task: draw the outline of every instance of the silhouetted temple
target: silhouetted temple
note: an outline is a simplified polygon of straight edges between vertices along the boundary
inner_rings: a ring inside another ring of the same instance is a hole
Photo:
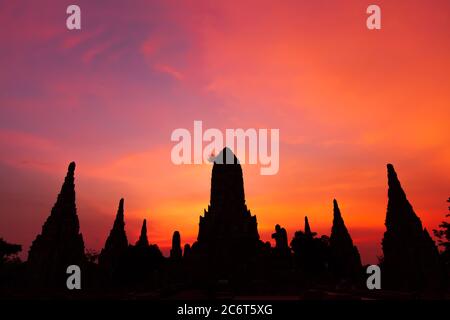
[[[182,258],[181,240],[180,233],[177,231],[175,231],[172,238],[172,246],[170,252],[170,257],[171,259],[178,260]]]
[[[140,237],[139,238],[135,245],[137,247],[144,247],[144,248],[149,246],[149,243],[147,235],[146,219],[144,219],[143,222],[141,229]]]
[[[208,209],[204,211],[204,216],[200,218],[198,237],[192,248],[192,253],[199,257],[205,258],[209,262],[226,272],[239,264],[244,263],[257,253],[257,249],[260,244],[256,216],[252,216],[246,205],[242,169],[238,160],[229,148],[224,148],[214,160],[211,181],[210,203]]]
[[[317,233],[312,231],[308,219],[305,215],[304,231],[296,231],[291,242],[291,247],[294,253],[294,257],[295,267],[301,271],[308,281],[321,276],[325,276],[328,270],[329,250],[329,240],[327,236],[323,236],[319,238],[316,237]]]
[[[351,237],[346,227],[336,200],[333,200],[333,216],[334,214],[332,229],[330,237],[330,267],[334,275],[338,279],[355,279],[360,275],[362,268],[361,259],[358,250],[354,245]]]
[[[183,258],[187,259],[188,258],[190,257],[191,252],[191,248],[190,244],[185,244],[183,252]]]
[[[128,242],[125,230],[124,211],[124,199],[120,199],[119,205],[115,220],[113,226],[107,239],[104,247],[101,252],[99,256],[99,265],[108,272],[109,275],[112,275],[116,270],[120,262],[128,247]]]
[[[415,213],[402,188],[392,164],[387,164],[388,182],[388,203],[385,223],[386,229],[382,242],[382,246],[384,255],[383,266],[383,280],[387,288],[405,290],[418,290],[430,288],[440,288],[442,281],[442,270],[439,262],[438,251],[434,242],[429,235],[427,231],[423,229],[421,221]]]
[[[305,221],[304,232],[305,236],[308,238],[313,238],[313,233],[311,231],[310,224],[309,226],[309,221],[307,216],[305,216],[304,221]]]
[[[154,286],[159,278],[158,273],[164,258],[157,245],[153,244],[150,244],[147,234],[147,229],[146,218],[143,222],[140,235],[135,245],[129,245],[127,252],[121,265],[120,276],[121,274],[121,283],[136,288],[149,288]]]
[[[288,243],[287,234],[286,229],[277,224],[275,227],[275,233],[272,234],[272,238],[275,240],[275,249],[279,251],[285,251],[285,252],[289,250]]]
[[[264,243],[259,239],[256,216],[252,216],[246,204],[242,169],[237,157],[226,147],[214,160],[212,169],[210,203],[200,220],[197,240],[192,246],[185,244],[183,252],[181,245],[181,237],[178,231],[173,232],[170,258],[164,257],[156,244],[151,244],[147,235],[147,224],[144,218],[139,238],[134,245],[129,244],[125,230],[124,199],[120,200],[114,222],[96,264],[94,254],[85,254],[83,238],[80,231],[76,205],[74,179],[75,163],[71,163],[57,199],[40,233],[31,245],[27,263],[23,264],[14,256],[21,250],[21,246],[9,244],[0,238],[0,287],[7,294],[11,288],[21,287],[27,289],[32,288],[31,295],[43,292],[65,292],[58,289],[66,288],[67,266],[80,265],[82,273],[82,288],[91,294],[108,295],[111,288],[119,296],[126,292],[126,297],[134,298],[136,294],[148,297],[179,297],[178,292],[197,295],[197,289],[203,296],[219,298],[242,295],[261,294],[271,296],[281,294],[299,294],[304,298],[333,296],[333,290],[358,297],[361,293],[370,294],[376,299],[385,296],[399,296],[395,291],[404,291],[401,295],[407,294],[431,296],[441,291],[448,280],[440,254],[433,240],[415,213],[402,188],[392,165],[388,165],[388,202],[385,225],[386,229],[382,243],[384,257],[380,260],[382,289],[389,289],[383,292],[363,291],[365,285],[355,290],[362,282],[364,274],[359,253],[346,227],[337,200],[333,200],[333,223],[330,237],[323,235],[319,237],[311,228],[308,217],[304,217],[304,229],[295,233],[289,247],[286,229],[277,224],[272,237],[275,243],[273,248],[269,242]],[[442,224],[443,230],[435,231],[438,236],[447,236],[448,224]]]
[[[36,238],[33,242],[29,250],[28,261],[29,273],[34,284],[45,286],[53,286],[60,287],[66,285],[66,270],[69,265],[77,265],[81,267],[85,260],[84,251],[84,244],[82,235],[79,231],[79,223],[75,201],[75,192],[74,179],[75,163],[73,162],[69,165],[67,174],[56,202],[52,209],[50,214],[42,228],[42,232]]]

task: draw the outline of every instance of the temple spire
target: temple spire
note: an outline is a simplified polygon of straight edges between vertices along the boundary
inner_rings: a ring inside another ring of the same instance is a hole
[[[333,224],[330,239],[331,260],[330,262],[334,275],[338,278],[353,279],[358,276],[362,266],[360,256],[358,250],[354,245],[351,237],[346,227],[336,199],[333,199]]]
[[[136,241],[136,246],[144,247],[148,247],[149,245],[148,239],[147,237],[147,233],[146,218],[145,220],[144,218],[143,223],[141,230],[140,236],[137,242]]]
[[[63,213],[71,215],[76,215],[75,195],[74,174],[76,165],[75,162],[71,162],[68,167],[67,173],[60,191],[58,195],[57,200],[52,210],[52,214],[59,214]],[[61,210],[64,209],[60,206],[65,206],[68,210]]]
[[[197,240],[192,246],[192,256],[203,261],[202,266],[204,272],[211,273],[212,270],[224,277],[230,276],[237,263],[249,261],[258,253],[263,244],[259,239],[256,216],[252,215],[246,204],[244,190],[244,185],[242,168],[237,158],[229,148],[224,148],[214,160],[211,178],[210,204],[204,212],[204,216],[200,216],[199,229]]]
[[[403,224],[408,224],[418,231],[423,229],[421,221],[416,214],[407,198],[392,164],[387,164],[388,182],[388,207],[385,224],[390,228],[401,228]],[[398,232],[402,232],[400,229]]]
[[[312,235],[311,229],[309,223],[308,218],[309,217],[305,216],[305,223],[304,232],[306,236],[311,237]]]
[[[408,200],[399,180],[396,172],[392,164],[387,164],[388,192],[388,202],[385,222],[386,228],[382,242],[383,254],[383,270],[386,286],[391,289],[412,290],[420,290],[428,288],[440,288],[443,277],[438,257],[438,252],[434,242],[426,230],[424,230],[420,219],[414,211],[412,206]]]
[[[122,256],[126,250],[128,246],[128,242],[125,230],[124,211],[124,199],[122,198],[119,202],[117,213],[114,221],[113,226],[102,250],[99,257],[99,264],[109,270],[111,275],[116,268]]]
[[[336,222],[336,223],[343,224],[343,221],[341,213],[336,199],[333,199],[333,217]]]
[[[172,241],[172,247],[170,251],[170,258],[176,260],[182,259],[180,258],[182,257],[181,240],[180,233],[177,231],[176,230],[173,234]]]
[[[82,265],[85,260],[83,239],[79,229],[79,223],[75,200],[75,187],[74,182],[75,162],[71,162],[68,167],[67,173],[56,201],[49,215],[42,228],[42,232],[36,238],[29,249],[28,264],[33,283],[45,286],[65,286],[66,270],[67,266],[73,264]]]
[[[211,183],[210,206],[214,208],[222,209],[217,212],[219,215],[236,213],[240,211],[242,212],[245,205],[245,201],[243,175],[241,166],[238,160],[232,151],[226,147],[215,157],[212,172]]]
[[[119,226],[123,226],[124,224],[124,200],[122,197],[119,202],[118,210],[116,216],[116,218],[114,224]]]

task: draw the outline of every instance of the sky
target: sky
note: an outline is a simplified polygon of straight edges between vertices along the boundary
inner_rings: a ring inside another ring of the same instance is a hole
[[[255,165],[243,165],[247,206],[257,218],[260,237],[268,242],[277,222],[287,229],[289,239],[298,230],[303,230],[304,216],[308,216],[313,232],[330,235],[332,220],[332,199],[337,198],[346,225],[361,253],[364,263],[375,263],[380,254],[387,202],[387,163],[393,163],[410,202],[426,228],[436,228],[447,212],[446,200],[450,195],[450,2],[445,0],[351,1],[324,0],[310,1],[170,1],[86,1],[0,1],[0,237],[24,246],[24,257],[55,202],[70,161],[77,162],[75,177],[78,214],[86,248],[97,251],[102,248],[113,222],[120,197],[125,197],[126,230],[130,244],[137,241],[142,221],[146,217],[150,243],[156,243],[167,255],[173,231],[180,230],[182,244],[195,242],[200,216],[208,205],[212,165],[173,165],[170,156],[174,143],[170,139],[172,131],[178,128],[193,130],[193,120],[202,120],[204,128],[280,129],[280,169],[277,175],[262,176]],[[81,30],[66,30],[66,7],[75,3],[81,7]],[[381,7],[382,30],[368,30],[366,8],[375,3]]]

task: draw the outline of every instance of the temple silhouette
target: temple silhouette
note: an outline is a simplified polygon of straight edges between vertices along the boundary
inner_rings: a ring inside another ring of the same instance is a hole
[[[358,249],[354,245],[351,237],[346,227],[336,200],[333,200],[333,224],[330,239],[330,265],[335,277],[341,279],[351,279],[357,277],[361,272],[362,265]]]
[[[246,206],[243,173],[238,159],[229,148],[224,148],[214,159],[212,168],[210,201],[199,221],[198,238],[193,244],[185,244],[182,250],[181,234],[175,230],[172,236],[172,246],[169,257],[164,257],[159,248],[147,235],[147,219],[143,220],[140,236],[134,245],[127,239],[125,200],[120,198],[115,219],[101,252],[97,255],[86,252],[77,214],[75,191],[75,163],[70,163],[63,185],[49,216],[29,249],[28,259],[24,264],[13,256],[21,250],[21,246],[8,243],[0,238],[0,291],[14,287],[25,295],[38,289],[55,290],[61,294],[66,292],[66,267],[74,264],[81,267],[83,278],[83,287],[86,293],[93,292],[97,295],[112,291],[119,295],[128,290],[146,292],[146,298],[184,297],[194,290],[202,292],[204,298],[221,298],[236,295],[297,295],[322,299],[330,298],[329,292],[340,292],[354,298],[369,296],[373,298],[396,297],[396,292],[433,293],[446,292],[449,275],[449,253],[448,224],[443,223],[440,231],[434,231],[445,250],[441,253],[415,213],[403,190],[393,166],[387,164],[388,182],[388,201],[385,224],[386,228],[382,242],[383,255],[380,259],[383,289],[382,293],[370,292],[365,285],[366,274],[358,251],[345,224],[337,200],[333,199],[332,226],[330,236],[313,233],[308,217],[304,216],[304,229],[296,231],[290,240],[285,228],[277,224],[272,235],[275,245],[260,240],[257,219]]]
[[[215,157],[212,172],[210,202],[208,209],[204,211],[204,216],[200,216],[198,236],[197,241],[192,245],[191,253],[202,273],[206,272],[211,275],[211,269],[215,275],[219,275],[226,278],[230,276],[236,268],[245,267],[258,253],[263,244],[259,239],[256,216],[252,216],[246,205],[245,198],[242,168],[238,160],[229,148],[225,148]]]
[[[387,229],[382,240],[382,245],[384,256],[382,264],[384,271],[385,282],[387,287],[392,289],[411,290],[422,290],[429,289],[433,290],[442,289],[445,281],[443,265],[439,258],[439,252],[434,242],[431,238],[427,230],[423,228],[421,221],[414,211],[403,190],[399,180],[392,164],[387,164],[388,176],[388,204],[385,224]]]
[[[75,163],[71,162],[69,168],[60,192],[48,218],[42,227],[42,231],[33,242],[29,250],[27,263],[30,271],[29,275],[33,284],[40,286],[58,286],[65,283],[67,266],[72,265],[85,265],[84,246],[84,242],[80,229],[75,200],[75,187],[74,183]]]
[[[128,248],[128,241],[125,230],[124,209],[124,198],[120,199],[118,210],[113,226],[107,239],[103,249],[102,249],[98,259],[99,266],[107,273],[108,277],[114,278],[118,271],[122,258],[125,254]]]

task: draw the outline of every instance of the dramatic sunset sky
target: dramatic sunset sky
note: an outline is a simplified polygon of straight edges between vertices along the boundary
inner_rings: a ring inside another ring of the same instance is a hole
[[[76,161],[76,185],[78,214],[86,248],[100,250],[112,225],[120,197],[125,197],[126,230],[130,243],[136,242],[143,218],[147,218],[150,243],[156,243],[167,253],[173,231],[180,230],[183,244],[194,241],[197,235],[199,216],[208,205],[211,164],[175,166],[171,161],[171,132],[178,127],[192,129],[194,120],[202,120],[205,128],[280,128],[280,172],[273,176],[260,176],[258,166],[243,166],[247,206],[257,216],[259,232],[263,240],[269,240],[276,223],[286,227],[290,239],[295,230],[303,229],[304,216],[308,215],[312,228],[320,234],[330,234],[332,219],[332,199],[337,198],[347,226],[366,263],[375,262],[380,254],[387,199],[386,163],[393,163],[409,199],[424,225],[430,229],[436,228],[447,212],[446,200],[450,195],[450,0],[342,1],[193,1],[92,1],[18,1],[6,0],[0,3],[0,236],[11,242],[23,244],[25,258],[30,243],[39,232],[55,201],[70,161]],[[372,32],[366,28],[366,7],[375,2],[382,11],[382,30]],[[82,31],[66,30],[66,8],[70,3],[81,6]]]

